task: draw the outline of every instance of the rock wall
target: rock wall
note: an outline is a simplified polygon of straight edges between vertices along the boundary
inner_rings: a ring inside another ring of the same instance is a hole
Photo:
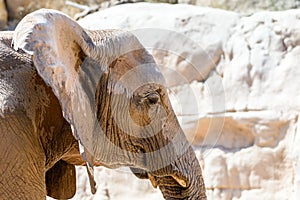
[[[252,13],[261,10],[283,10],[295,8],[299,8],[300,4],[300,0],[262,0],[258,1],[248,0],[241,0],[237,1],[227,0],[54,0],[11,0],[3,1],[5,0],[0,0],[0,30],[14,29],[17,23],[27,14],[35,10],[42,8],[47,8],[56,9],[64,12],[70,16],[75,18],[79,18],[97,10],[104,9],[115,5],[127,3],[143,2],[170,3],[188,4],[200,6],[206,6],[210,7],[217,8],[239,12],[244,13]]]
[[[262,0],[258,1],[248,0],[240,0],[236,1],[228,0],[178,0],[178,3],[186,3],[194,5],[205,6],[216,8],[235,11],[237,12],[250,13],[261,10],[283,10],[295,8],[299,8],[300,2],[297,0],[284,0],[286,1],[278,0]]]
[[[141,3],[117,6],[88,16],[80,21],[81,26],[92,29],[120,28],[131,30],[153,54],[167,80],[173,105],[180,121],[189,139],[194,146],[203,170],[207,191],[208,199],[251,199],[259,197],[259,199],[297,199],[300,193],[300,123],[298,119],[300,107],[300,45],[300,10],[293,10],[278,12],[262,12],[247,16],[221,10],[183,5],[174,5]],[[124,169],[110,170],[98,168],[100,187],[94,199],[133,199],[162,199],[158,190],[153,190],[147,181],[139,180]],[[81,186],[75,199],[84,199],[86,186]],[[86,180],[81,172],[78,178]],[[79,184],[86,184],[82,180]]]
[[[9,20],[18,20],[22,19],[25,15],[35,10],[42,8],[48,8],[60,10],[68,14],[69,15],[74,16],[75,13],[80,11],[81,10],[77,8],[68,4],[66,0],[54,0],[56,1],[50,0],[7,0],[9,1],[5,1],[8,14]],[[70,0],[69,2],[77,3],[83,5],[87,6],[91,6],[99,4],[103,2],[105,0]]]
[[[54,0],[56,1],[50,0],[11,0],[3,1],[5,0],[0,0],[0,30],[10,30],[14,29],[17,24],[25,15],[38,9],[46,8],[59,10],[74,18],[78,13],[85,12],[81,14],[87,14],[88,11],[95,10],[98,6],[106,0]],[[111,3],[118,0],[116,0],[110,0]]]

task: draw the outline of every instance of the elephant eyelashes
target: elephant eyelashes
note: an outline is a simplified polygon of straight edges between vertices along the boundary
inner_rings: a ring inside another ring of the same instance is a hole
[[[138,94],[133,98],[136,105],[139,106],[155,105],[156,104],[160,101],[160,95],[157,91],[154,91],[150,92],[142,94]]]
[[[160,97],[159,96],[157,93],[154,93],[150,94],[146,96],[147,100],[148,101],[150,105],[152,105],[156,104],[159,100]]]

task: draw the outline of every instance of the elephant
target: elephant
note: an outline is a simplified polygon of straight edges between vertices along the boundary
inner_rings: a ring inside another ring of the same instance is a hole
[[[56,10],[42,9],[28,14],[23,18],[14,31],[0,32],[0,153],[0,199],[45,199],[47,195],[57,199],[71,199],[76,190],[76,174],[75,165],[86,165],[92,193],[96,192],[97,185],[94,180],[94,166],[101,166],[109,168],[128,167],[139,178],[148,179],[154,188],[159,188],[165,199],[206,199],[205,188],[201,168],[192,147],[187,140],[172,108],[164,78],[157,66],[153,58],[133,34],[124,30],[86,30],[66,15]]]

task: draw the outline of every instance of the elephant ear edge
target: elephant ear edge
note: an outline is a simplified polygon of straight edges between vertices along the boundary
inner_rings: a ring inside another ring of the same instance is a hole
[[[86,56],[95,60],[100,60],[104,57],[99,47],[95,45],[86,31],[68,16],[58,11],[50,9],[40,9],[25,16],[17,26],[14,32],[12,44],[13,48],[17,51],[21,50],[26,53],[32,56],[33,63],[36,68],[38,73],[47,85],[51,87],[55,95],[58,99],[60,103],[64,117],[68,121],[71,126],[74,137],[76,138],[83,147],[82,155],[85,160],[92,170],[94,160],[93,143],[93,137],[95,120],[92,103],[79,74],[82,73],[80,67]]]
[[[80,112],[74,108],[80,107],[84,110],[92,106],[88,100],[83,87],[79,79],[78,71],[82,62],[86,56],[97,59],[101,56],[101,52],[84,29],[66,15],[58,11],[49,9],[41,9],[24,17],[15,29],[12,44],[15,50],[22,50],[26,53],[32,56],[33,63],[45,83],[50,86],[58,99],[62,108],[63,114],[65,118],[71,125],[74,136],[81,141],[84,146],[92,148],[91,144],[88,144],[92,138],[92,130],[88,129],[89,133],[81,133],[89,124],[85,125],[79,118],[76,114]],[[92,111],[84,111],[83,114],[90,112],[87,117],[92,117]],[[88,150],[92,153],[91,149]]]

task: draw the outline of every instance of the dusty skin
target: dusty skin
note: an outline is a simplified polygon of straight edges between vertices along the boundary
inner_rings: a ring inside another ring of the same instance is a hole
[[[1,32],[0,75],[0,109],[1,113],[0,168],[0,199],[45,199],[46,195],[59,199],[72,198],[76,189],[75,165],[87,165],[93,193],[96,189],[93,179],[93,166],[102,165],[111,168],[129,166],[137,177],[149,179],[154,186],[160,189],[166,199],[206,199],[205,190],[201,169],[194,152],[187,141],[172,109],[166,90],[163,77],[158,70],[152,57],[132,34],[120,30],[88,31],[81,28],[78,24],[62,13],[52,10],[40,10],[24,17],[14,32]]]

